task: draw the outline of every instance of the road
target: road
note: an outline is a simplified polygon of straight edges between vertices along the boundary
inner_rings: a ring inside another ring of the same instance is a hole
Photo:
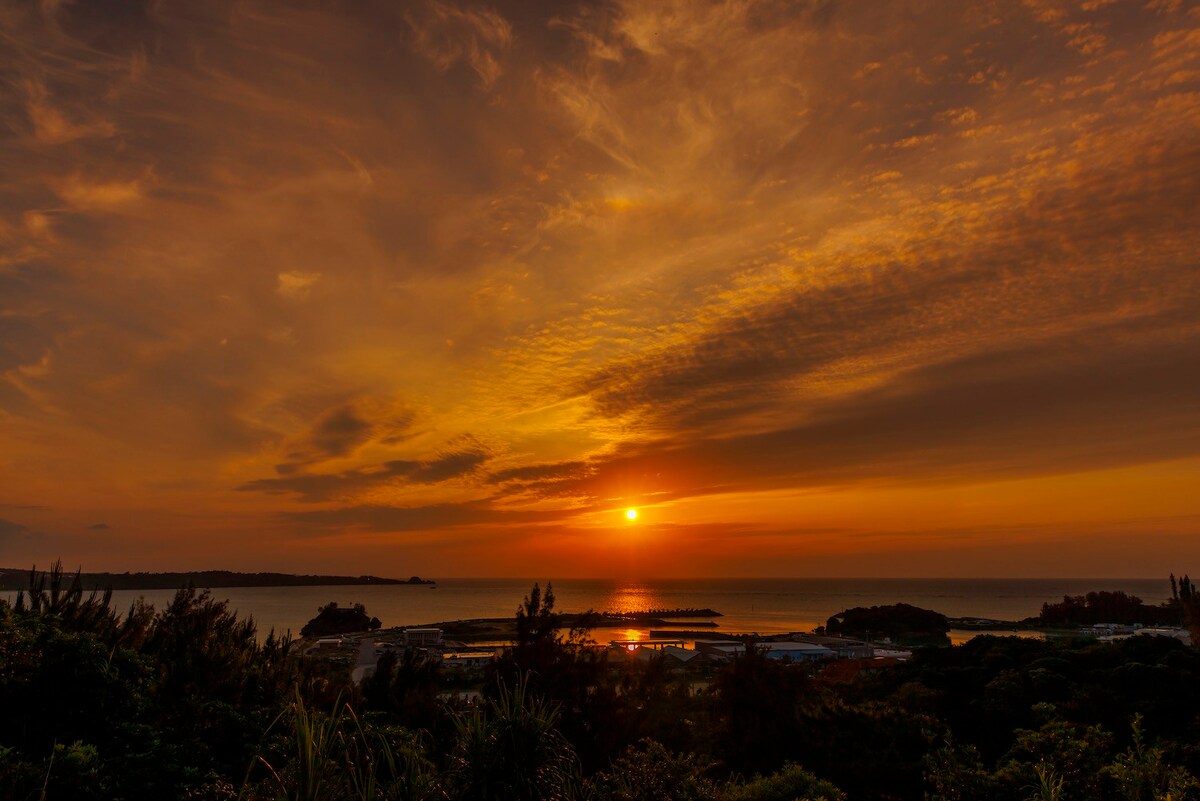
[[[375,647],[375,638],[372,634],[361,639],[357,663],[352,672],[352,679],[355,684],[359,684],[375,670],[379,657]]]

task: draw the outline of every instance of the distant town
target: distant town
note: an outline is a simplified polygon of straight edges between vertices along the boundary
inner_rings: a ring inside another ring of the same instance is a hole
[[[712,631],[721,612],[710,609],[662,609],[622,612],[552,614],[555,642],[578,651],[590,651],[610,663],[658,661],[668,669],[703,679],[715,668],[751,651],[779,664],[803,666],[811,673],[846,678],[911,659],[915,647],[949,645],[951,629],[1109,642],[1136,636],[1169,637],[1191,645],[1191,636],[1172,603],[1154,606],[1122,593],[1100,592],[1045,605],[1040,616],[1019,622],[979,618],[953,618],[903,603],[841,611],[816,630],[769,635]],[[520,641],[520,618],[486,618],[384,628],[380,619],[369,617],[364,606],[340,607],[333,601],[302,629],[304,657],[350,668],[352,681],[358,685],[373,675],[384,656],[448,667],[452,687],[485,680],[485,669]],[[648,636],[626,639],[601,637],[599,633],[607,629],[646,630]],[[1091,623],[1096,614],[1111,614],[1113,619]]]

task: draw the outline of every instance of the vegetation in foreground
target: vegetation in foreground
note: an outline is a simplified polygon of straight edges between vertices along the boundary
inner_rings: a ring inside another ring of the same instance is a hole
[[[39,580],[14,605],[0,604],[0,799],[308,799],[555,799],[589,801],[793,801],[797,799],[1131,799],[1200,799],[1200,652],[1171,638],[1137,637],[1109,644],[980,637],[960,647],[923,649],[909,662],[837,683],[806,667],[781,665],[753,651],[708,675],[674,672],[663,662],[606,661],[581,632],[559,636],[552,592],[535,587],[517,612],[517,645],[489,671],[482,698],[470,704],[446,692],[439,666],[409,656],[388,658],[360,689],[323,662],[299,659],[294,643],[271,636],[257,642],[253,625],[204,593],[186,588],[162,611],[137,604],[122,615],[57,570]]]

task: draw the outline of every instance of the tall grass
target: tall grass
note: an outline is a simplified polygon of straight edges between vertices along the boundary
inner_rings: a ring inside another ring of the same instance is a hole
[[[285,718],[291,727],[285,761],[276,766],[260,755],[257,762],[267,770],[275,801],[433,801],[444,798],[433,764],[426,758],[419,734],[392,727],[378,728],[363,722],[349,704],[338,698],[331,713],[325,714],[309,708],[298,690]],[[247,780],[239,797],[247,801],[259,799],[262,788],[251,786]]]
[[[1061,801],[1064,797],[1064,777],[1043,761],[1035,767],[1035,774],[1039,783],[1026,788],[1033,791],[1029,797],[1029,801]]]
[[[341,743],[339,724],[343,708],[339,697],[332,715],[327,715],[308,709],[297,687],[290,711],[292,730],[290,760],[279,770],[260,755],[259,760],[273,778],[278,788],[278,798],[282,801],[321,801],[334,798],[332,773],[336,770]]]
[[[457,742],[448,779],[453,796],[464,801],[537,801],[567,797],[578,784],[579,764],[573,748],[554,727],[560,711],[556,705],[530,692],[527,679],[522,678],[512,687],[501,684],[497,697],[484,707],[460,716],[457,721]]]

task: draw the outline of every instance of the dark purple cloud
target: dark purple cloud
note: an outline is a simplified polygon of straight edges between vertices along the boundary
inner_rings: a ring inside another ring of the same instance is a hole
[[[474,472],[491,457],[485,449],[477,447],[464,450],[447,452],[429,460],[393,460],[380,464],[329,474],[304,474],[254,480],[237,487],[241,491],[280,494],[296,494],[301,500],[312,502],[348,497],[365,490],[396,484],[436,484],[465,476]]]

